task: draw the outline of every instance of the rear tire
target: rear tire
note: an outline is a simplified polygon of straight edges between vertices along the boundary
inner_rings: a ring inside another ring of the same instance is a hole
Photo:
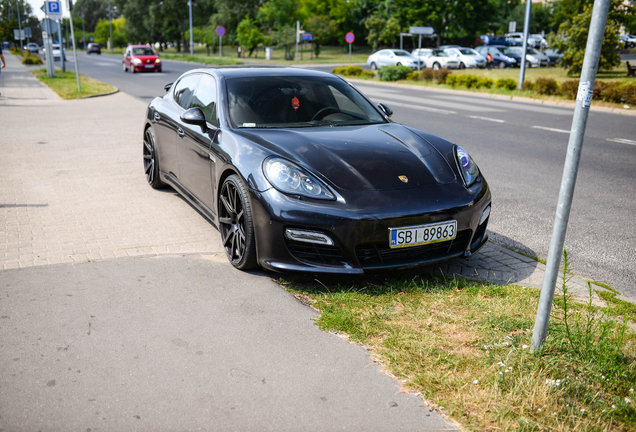
[[[122,63],[123,67],[123,71],[125,72],[128,72],[128,68],[126,66],[124,62]]]
[[[371,70],[377,70],[377,66],[375,62],[372,62],[370,65]]]
[[[501,61],[500,63],[499,61],[498,67],[501,69],[505,69],[506,67],[506,66],[505,62]]]
[[[459,66],[459,69],[462,70],[466,68],[466,66],[462,61]]]
[[[437,62],[436,61],[433,65],[433,70],[439,70],[440,68],[440,64]]]
[[[159,169],[155,139],[153,130],[149,126],[144,133],[143,148],[143,160],[145,173],[148,184],[154,189],[161,189],[167,186],[160,180]]]

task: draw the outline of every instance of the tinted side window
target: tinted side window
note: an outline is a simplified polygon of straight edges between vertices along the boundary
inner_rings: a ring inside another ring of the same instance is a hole
[[[215,125],[217,124],[217,93],[216,82],[214,78],[208,75],[202,75],[201,80],[197,88],[196,92],[189,105],[189,108],[196,107],[201,108],[205,115],[206,121]]]
[[[188,107],[200,78],[200,75],[196,74],[197,75],[189,75],[180,80],[175,87],[174,96],[175,101],[179,104],[182,108],[187,109]]]

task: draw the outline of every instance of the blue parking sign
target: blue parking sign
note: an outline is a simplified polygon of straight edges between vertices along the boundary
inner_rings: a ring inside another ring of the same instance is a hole
[[[46,11],[49,18],[54,19],[59,19],[62,17],[62,13],[61,2],[56,0],[46,1]]]

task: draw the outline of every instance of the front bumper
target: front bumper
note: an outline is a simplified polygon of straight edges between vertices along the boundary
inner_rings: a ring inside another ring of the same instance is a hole
[[[464,192],[461,197],[454,199],[447,197],[453,195],[452,186],[384,192],[371,191],[357,194],[346,203],[331,201],[322,202],[303,200],[285,195],[272,188],[264,192],[250,191],[255,230],[258,262],[264,268],[275,271],[284,272],[359,274],[372,270],[406,268],[472,254],[482,247],[488,239],[486,231],[489,218],[479,223],[484,210],[491,204],[491,195],[487,184],[483,178],[468,191],[461,186]],[[453,240],[433,244],[397,249],[389,248],[389,228],[401,227],[453,220],[457,220],[457,237]],[[334,247],[294,241],[285,237],[284,233],[286,228],[314,231],[327,235],[335,242]],[[440,202],[450,204],[441,206]]]

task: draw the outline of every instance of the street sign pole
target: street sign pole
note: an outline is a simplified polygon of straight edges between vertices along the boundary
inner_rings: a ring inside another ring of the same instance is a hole
[[[190,54],[192,58],[193,56],[193,37],[192,18],[192,0],[188,0],[189,6],[189,20],[190,40]]]
[[[349,32],[345,35],[345,39],[346,41],[349,45],[349,57],[350,63],[352,60],[352,44],[355,40],[355,36],[353,32]]]
[[[61,16],[60,18],[57,22],[58,24],[58,28],[60,43],[60,59],[62,72],[66,72],[65,63],[65,55],[63,45],[63,36],[61,24],[62,20]]]
[[[562,180],[546,267],[533,334],[531,345],[531,352],[539,350],[546,337],[548,325],[564,243],[581,153],[587,118],[589,113],[607,18],[611,0],[595,0],[579,86],[577,96]]]
[[[523,82],[525,78],[526,59],[527,53],[527,47],[529,28],[530,22],[531,6],[532,2],[530,0],[526,0],[526,9],[525,13],[523,42],[522,55],[520,69],[520,76],[518,84],[518,91],[521,91]],[[516,28],[516,21],[515,26]],[[539,62],[540,65],[540,59]]]
[[[299,21],[297,21],[296,36],[296,62],[300,61],[299,60],[299,46],[300,30],[300,26]]]
[[[74,29],[72,15],[72,0],[68,0],[67,6],[68,5],[70,19],[71,35],[73,47],[74,60],[75,66],[76,76],[78,91],[80,93],[82,92],[81,87],[80,79],[79,66],[77,56],[76,43],[74,33]]]
[[[421,39],[422,35],[433,35],[435,30],[431,27],[421,27],[411,26],[409,29],[409,33],[412,34],[418,34],[419,36],[418,49],[418,73],[420,70],[420,59],[419,55],[421,47]]]
[[[44,39],[46,50],[45,60],[46,60],[47,73],[50,78],[54,78],[56,77],[54,61],[52,50],[52,46],[51,39],[53,30],[51,24],[53,18],[59,15],[60,10],[58,1],[57,5],[55,2],[46,1],[44,4],[45,19],[46,27],[46,36]]]
[[[219,48],[220,58],[222,58],[222,38],[224,35],[226,31],[225,27],[221,26],[217,26],[216,31],[216,33],[219,37]]]
[[[20,50],[21,52],[23,48],[22,43],[22,31],[21,26],[20,9],[18,0],[16,0],[17,12],[18,17],[19,35],[19,39],[18,41]]]

